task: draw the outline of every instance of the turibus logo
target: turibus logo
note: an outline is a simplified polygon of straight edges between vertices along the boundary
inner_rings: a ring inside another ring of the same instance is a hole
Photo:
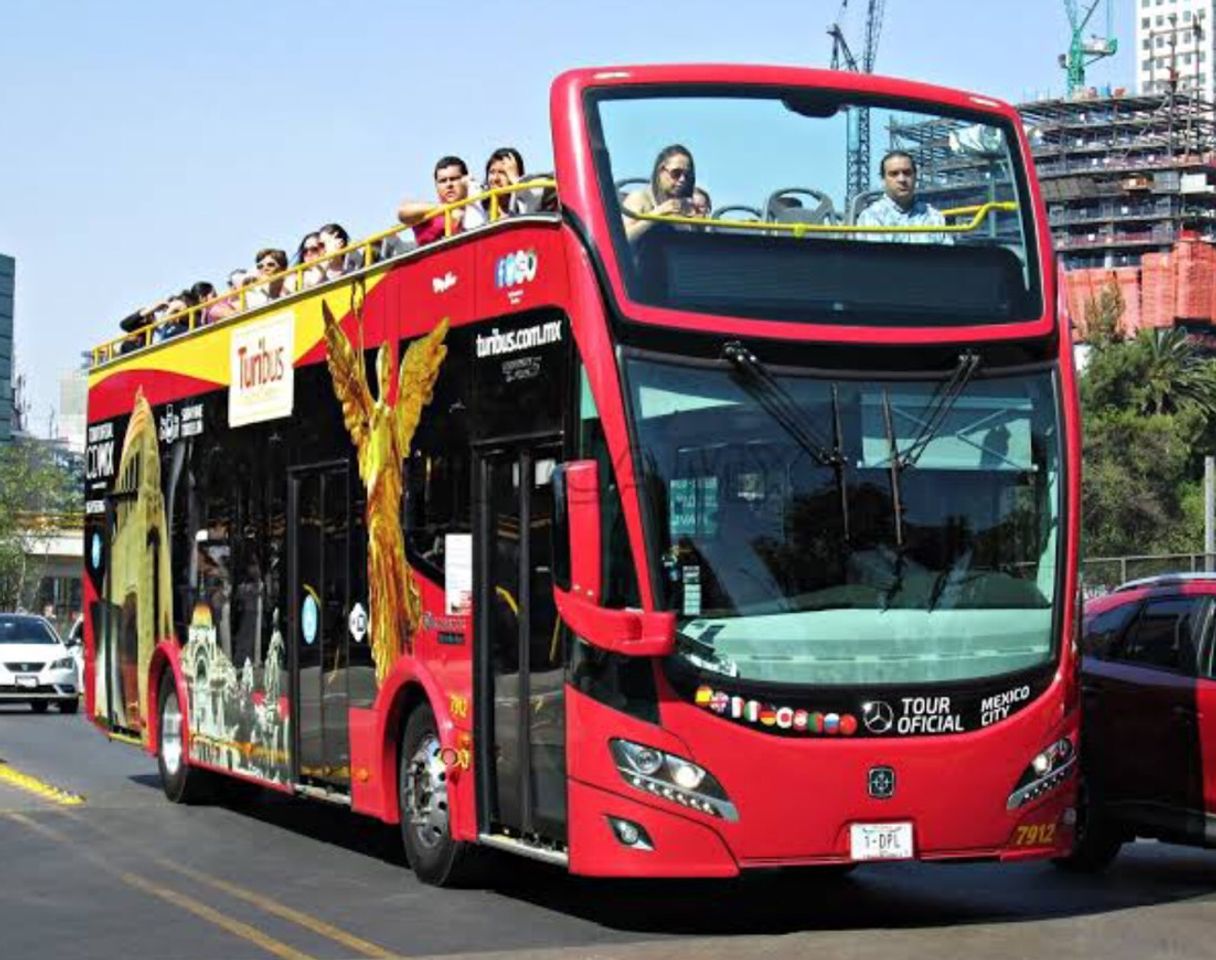
[[[230,352],[231,364],[229,394],[229,423],[231,427],[288,416],[292,413],[293,393],[294,316],[290,312],[261,322],[235,328],[232,334]]]
[[[530,282],[535,278],[538,267],[538,258],[534,249],[516,251],[505,256],[498,260],[495,271],[495,283],[497,288],[509,288]]]

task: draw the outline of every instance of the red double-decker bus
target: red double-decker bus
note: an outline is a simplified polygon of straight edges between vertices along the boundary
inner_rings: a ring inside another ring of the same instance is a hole
[[[550,94],[555,176],[494,194],[489,225],[416,249],[385,251],[383,234],[356,245],[345,275],[209,325],[203,307],[175,319],[171,338],[150,329],[96,350],[88,403],[86,683],[89,715],[111,735],[137,737],[157,757],[169,799],[187,801],[235,776],[400,824],[410,865],[428,882],[456,881],[480,846],[509,850],[598,876],[725,876],[772,865],[1062,856],[1073,841],[1078,730],[1075,650],[1080,443],[1069,335],[1059,316],[1049,232],[1017,113],[990,98],[883,78],[797,69],[690,66],[575,71],[558,78]],[[887,147],[868,194],[845,196],[850,124],[863,109]],[[524,189],[540,202],[512,206],[505,194]]]

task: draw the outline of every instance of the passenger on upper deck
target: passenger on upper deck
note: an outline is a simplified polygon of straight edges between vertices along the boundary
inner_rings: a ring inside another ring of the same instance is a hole
[[[701,218],[709,218],[712,211],[712,201],[710,196],[704,188],[700,187],[696,187],[693,192],[690,202],[690,216]]]
[[[246,285],[250,278],[244,269],[239,268],[229,272],[228,283],[230,293],[221,300],[211,305],[207,310],[203,323],[213,323],[234,315],[240,311],[240,302],[237,293],[241,287]]]
[[[520,182],[525,173],[524,162],[521,153],[514,147],[502,147],[492,153],[486,164],[485,180],[487,189],[498,189],[512,186]],[[516,191],[499,197],[497,207],[497,216],[501,217],[533,213],[540,209],[543,191],[538,189]],[[488,197],[482,204],[489,217],[493,205]]]
[[[299,285],[300,289],[307,289],[322,283],[325,278],[323,265],[319,262],[325,251],[324,247],[317,231],[312,231],[304,236],[299,244],[296,256],[297,264],[307,263],[311,265],[299,273],[300,280]],[[293,293],[297,286],[294,276],[288,278],[290,287]]]
[[[335,254],[349,246],[350,240],[347,231],[337,223],[329,223],[322,226],[317,233],[324,253]],[[343,256],[331,256],[322,266],[325,281],[333,280],[343,275],[347,269]]]
[[[398,208],[398,218],[404,224],[412,227],[417,245],[422,246],[443,238],[445,234],[445,215],[441,213],[428,217],[439,205],[450,205],[467,199],[469,191],[468,168],[463,160],[454,156],[445,156],[435,164],[434,175],[438,203],[404,200]],[[466,204],[450,211],[452,236],[486,224],[486,215],[479,206]]]
[[[166,319],[153,329],[152,336],[153,342],[161,342],[186,332],[189,328],[189,315],[187,311],[198,304],[198,300],[191,290],[186,290],[167,299],[163,313],[158,313],[158,319],[162,316]]]
[[[914,158],[904,151],[891,150],[881,159],[879,170],[885,193],[883,197],[866,208],[858,217],[857,226],[905,227],[945,226],[946,222],[942,213],[930,204],[916,199],[916,184],[917,170]],[[879,232],[856,234],[860,239],[881,242],[953,244],[953,238],[949,233],[926,232],[888,233]]]
[[[258,273],[263,279],[281,273],[287,269],[288,261],[286,253],[282,249],[266,248],[258,251],[255,260]],[[251,309],[262,306],[284,295],[285,277],[278,278],[251,288],[246,295],[246,308]]]
[[[695,166],[690,150],[679,144],[671,144],[659,152],[653,167],[649,186],[630,193],[622,203],[623,208],[634,213],[650,213],[660,215],[690,215],[692,197],[695,187]],[[625,214],[623,218],[627,239],[636,242],[654,226],[654,221],[637,219]]]

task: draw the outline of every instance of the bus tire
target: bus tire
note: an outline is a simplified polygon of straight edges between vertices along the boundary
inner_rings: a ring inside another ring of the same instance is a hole
[[[462,886],[472,882],[475,874],[474,863],[478,852],[472,844],[453,840],[450,831],[448,792],[448,771],[441,758],[441,747],[434,715],[428,706],[422,705],[413,710],[406,723],[401,742],[398,788],[401,833],[407,861],[417,877],[425,883],[438,886]]]
[[[190,765],[187,760],[183,729],[183,720],[176,687],[171,673],[166,673],[161,679],[159,697],[157,760],[164,793],[171,802],[185,804],[196,803],[203,799],[206,791],[206,772]]]

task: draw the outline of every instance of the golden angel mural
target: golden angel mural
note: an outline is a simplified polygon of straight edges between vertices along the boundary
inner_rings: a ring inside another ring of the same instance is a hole
[[[327,360],[335,394],[342,407],[344,422],[357,451],[359,473],[365,487],[371,646],[378,687],[402,649],[406,649],[422,617],[420,592],[405,558],[400,512],[404,480],[404,466],[423,406],[430,402],[434,385],[447,350],[443,342],[449,325],[445,318],[427,335],[410,344],[400,364],[395,404],[389,402],[393,361],[388,343],[377,351],[377,399],[373,399],[366,376],[362,352],[354,348],[327,306],[323,304]]]

